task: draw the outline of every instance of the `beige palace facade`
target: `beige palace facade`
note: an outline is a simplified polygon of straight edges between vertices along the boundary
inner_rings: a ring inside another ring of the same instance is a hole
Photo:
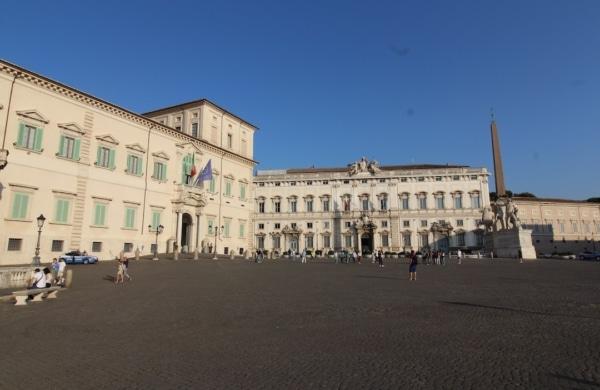
[[[375,162],[363,158],[347,167],[294,169],[258,171],[255,179],[254,247],[272,252],[312,250],[310,251],[355,250],[367,252],[377,249],[388,251],[402,251],[440,248],[481,248],[483,235],[478,225],[481,218],[482,208],[489,204],[488,173],[486,169],[463,166],[431,165],[380,166]],[[435,227],[442,223],[452,228],[449,234],[438,231]]]
[[[600,250],[598,242],[600,238],[600,204],[573,200],[519,197],[515,197],[514,200],[519,210],[519,217],[524,227],[532,230],[532,241],[537,253],[565,253],[570,252],[576,254],[582,251],[596,251]]]
[[[4,61],[0,61],[0,135],[3,149],[8,151],[8,163],[0,173],[0,265],[30,263],[34,255],[38,234],[36,219],[41,213],[47,218],[41,234],[40,253],[42,262],[70,250],[84,250],[103,259],[112,259],[123,249],[130,256],[138,248],[142,254],[151,254],[156,239],[155,228],[163,224],[164,230],[158,237],[158,252],[187,251],[212,251],[216,239],[218,253],[242,253],[252,248],[253,238],[249,232],[254,201],[251,196],[252,174],[256,164],[253,158],[253,137],[257,127],[207,100],[200,100],[140,115]],[[195,187],[192,175],[203,169],[210,160],[213,179]]]

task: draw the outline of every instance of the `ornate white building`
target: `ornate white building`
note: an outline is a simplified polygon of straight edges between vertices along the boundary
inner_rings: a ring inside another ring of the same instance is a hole
[[[305,248],[312,251],[348,250],[371,251],[375,248],[387,251],[403,251],[426,248],[481,248],[483,235],[479,225],[483,207],[489,204],[488,171],[484,168],[444,165],[412,165],[380,166],[376,161],[362,159],[345,167],[337,168],[314,168],[258,171],[254,179],[255,186],[254,241],[255,248],[281,252],[289,250],[301,251]]]
[[[253,204],[251,196],[252,173],[256,163],[253,159],[253,138],[256,127],[208,100],[200,100],[140,115],[10,63],[0,61],[0,169],[0,174],[0,265],[30,263],[37,245],[38,230],[35,219],[42,214],[47,218],[41,233],[40,255],[43,262],[70,250],[84,250],[103,259],[113,258],[122,250],[131,255],[138,247],[143,254],[151,253],[157,237],[154,232],[159,225],[165,230],[157,236],[159,252],[205,250],[214,250],[215,241],[219,253],[242,252],[252,248],[253,237],[249,234]],[[213,179],[195,187],[192,179],[211,161]]]

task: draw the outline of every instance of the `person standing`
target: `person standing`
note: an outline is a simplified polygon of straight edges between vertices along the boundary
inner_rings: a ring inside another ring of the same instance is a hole
[[[128,281],[131,281],[132,279],[128,272],[129,264],[129,258],[125,258],[123,262],[123,273],[124,277],[126,277]]]
[[[416,272],[418,261],[417,255],[415,253],[413,249],[410,254],[410,258],[409,273],[409,280],[411,281],[415,280],[416,282]]]
[[[124,268],[123,261],[120,260],[122,259],[117,259],[117,273],[115,279],[115,285],[119,283],[123,283],[124,281],[124,271],[123,266]]]
[[[372,262],[372,264],[374,264],[376,260],[377,256],[376,250],[375,252],[374,250],[371,254]]]
[[[378,259],[379,267],[382,268],[384,267],[383,260],[383,254],[381,250],[379,250],[377,255]]]
[[[59,263],[57,259],[58,258],[53,258],[51,266],[51,270],[55,284],[57,282],[59,267]]]
[[[303,264],[307,263],[307,254],[306,249],[303,249],[302,254],[301,261]]]
[[[65,285],[65,279],[66,263],[65,261],[62,257],[59,261],[59,265],[56,283],[62,287],[66,286]]]
[[[457,252],[458,264],[462,264],[462,252],[459,248]]]
[[[443,251],[441,251],[439,257],[440,255],[440,259],[441,265],[445,266],[446,265],[445,252]]]

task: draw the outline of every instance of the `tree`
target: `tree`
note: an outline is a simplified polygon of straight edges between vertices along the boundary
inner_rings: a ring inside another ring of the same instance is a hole
[[[523,192],[521,193],[515,193],[514,196],[517,197],[523,197],[536,198],[536,197],[533,193],[527,192]]]
[[[596,203],[600,203],[600,197],[594,197],[587,199],[587,202]]]

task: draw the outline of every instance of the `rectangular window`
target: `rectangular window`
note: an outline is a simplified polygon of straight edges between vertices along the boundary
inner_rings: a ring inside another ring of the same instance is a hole
[[[437,176],[436,178],[435,176],[435,181],[440,182],[442,181],[442,177]]]
[[[225,191],[224,195],[227,196],[231,196],[232,192],[232,184],[231,180],[227,179],[226,178],[225,185]]]
[[[352,237],[350,235],[346,235],[345,238],[345,247],[350,248],[348,247],[352,247]]]
[[[216,192],[216,179],[215,175],[213,175],[210,181],[209,188],[209,192],[214,193]]]
[[[306,237],[306,248],[313,248],[313,236],[311,235]]]
[[[43,129],[21,123],[19,129],[17,142],[17,146],[28,149],[37,151],[41,151],[41,146],[43,131]]]
[[[384,211],[387,210],[387,197],[382,197],[380,200],[380,209]]]
[[[124,243],[123,250],[126,253],[132,252],[133,250],[133,243]]]
[[[385,220],[381,222],[382,229],[383,228],[387,228],[388,226],[388,221],[385,221]]]
[[[312,229],[313,227],[313,223],[311,222],[307,222],[307,229]]]
[[[142,173],[142,162],[140,157],[135,155],[134,155],[129,154],[127,160],[127,173],[140,176]]]
[[[291,223],[291,227],[292,229],[296,229],[297,228],[297,224],[295,223]]]
[[[99,146],[97,150],[97,155],[96,164],[97,166],[111,169],[115,169],[115,151],[109,147]]]
[[[161,212],[159,211],[154,210],[152,211],[151,230],[156,231],[159,225],[161,225]]]
[[[351,222],[350,221],[346,221],[345,223],[345,227],[348,228],[352,227],[351,226]]]
[[[462,209],[462,196],[460,195],[455,195],[454,198],[454,208],[457,209]]]
[[[323,244],[325,248],[329,248],[330,246],[330,237],[329,235],[325,235],[324,237],[323,235]]]
[[[273,236],[273,249],[280,249],[280,237],[278,236]]]
[[[78,161],[79,160],[80,140],[72,137],[61,135],[60,137],[59,150],[58,155],[62,157]]]
[[[420,247],[423,248],[427,247],[429,246],[429,242],[428,237],[429,239],[428,233],[422,233],[419,235],[420,243]]]
[[[239,225],[239,236],[240,238],[244,238],[245,236],[245,222],[240,222]]]
[[[264,230],[264,223],[259,223],[258,226],[258,230]]]
[[[262,236],[258,236],[257,239],[257,243],[258,249],[264,250],[264,237]]]
[[[229,238],[230,236],[230,230],[231,220],[227,219],[224,219],[223,229],[223,233],[224,237]]]
[[[368,211],[369,209],[369,200],[367,199],[363,199],[362,202],[362,210],[364,211]]]
[[[405,197],[402,197],[402,209],[407,210],[409,209],[409,198],[407,196],[403,196]]]
[[[28,215],[29,194],[18,192],[13,193],[13,202],[11,214],[11,218],[16,219],[26,219]]]
[[[264,187],[265,185],[265,183],[263,182],[261,182],[259,183],[258,184],[259,187]]]
[[[310,186],[314,183],[311,181],[307,181],[306,184],[308,186]]]
[[[327,185],[328,183],[327,179],[326,181],[325,179],[322,183],[323,185]]]
[[[93,221],[95,226],[105,226],[106,224],[106,204],[100,203],[96,203],[94,207],[94,217]]]
[[[480,198],[479,194],[472,194],[471,197],[471,207],[477,209],[481,207],[480,204]]]
[[[444,209],[444,197],[442,195],[438,195],[437,197],[436,195],[436,208],[439,209]]]
[[[349,184],[349,180],[343,180],[343,184]]]
[[[427,220],[421,220],[421,227],[425,228],[429,225],[428,224]]]
[[[461,179],[460,178],[459,176],[453,176],[453,181],[457,181]]]
[[[403,223],[403,227],[405,228],[409,228],[410,226],[410,221],[408,220],[404,220]]]
[[[264,201],[260,201],[259,204],[259,213],[265,213],[265,203]]]
[[[565,224],[562,222],[560,222],[559,225],[559,229],[560,233],[565,233]]]
[[[455,235],[456,239],[456,245],[460,247],[464,247],[465,245],[465,234],[463,233],[459,233]]]
[[[246,184],[244,183],[240,183],[240,199],[242,200],[246,200]]]
[[[92,242],[92,247],[91,251],[94,252],[102,252],[102,242]]]
[[[198,123],[192,123],[191,128],[191,133],[192,137],[198,138]]]
[[[274,186],[275,184],[275,186],[279,186],[282,184],[279,182],[275,182]]]
[[[470,178],[472,180],[477,180],[477,175],[471,175]]]
[[[464,226],[464,223],[462,219],[458,219],[456,222],[458,227],[459,225],[460,227]]]
[[[22,239],[14,238],[9,238],[8,242],[8,246],[7,250],[10,251],[20,251],[22,246]]]
[[[275,229],[280,229],[280,223],[275,223],[274,226]]]
[[[275,211],[276,213],[280,213],[281,211],[281,203],[278,201],[274,203],[275,207]]]
[[[323,228],[325,229],[329,229],[330,225],[329,226],[329,221],[324,221],[323,224]]]
[[[404,233],[402,234],[403,242],[404,247],[410,247],[411,245],[411,234],[409,233]]]
[[[51,251],[54,252],[61,252],[63,251],[63,247],[64,241],[62,240],[53,240],[52,243]]]
[[[417,181],[418,180],[420,182],[424,182],[424,177],[418,177]]]
[[[329,212],[329,199],[324,199],[323,202],[323,211],[325,212]]]
[[[407,178],[404,177],[399,180],[404,183],[405,182],[407,182]]]
[[[163,181],[166,180],[166,164],[162,162],[155,161],[154,164],[154,171],[152,177],[155,179]]]
[[[208,218],[207,223],[208,223],[208,227],[207,229],[208,235],[214,235],[213,227],[214,225],[214,219],[210,218]]]
[[[125,214],[124,227],[126,228],[133,229],[135,226],[135,219],[136,209],[132,207],[125,207]]]
[[[230,149],[234,148],[233,147],[233,135],[229,133],[228,135],[227,133],[227,147]]]
[[[54,221],[58,223],[67,223],[68,221],[70,205],[70,200],[64,199],[57,199],[56,202],[55,212],[54,217]]]
[[[427,200],[425,196],[421,196],[420,198],[419,196],[419,208],[422,209],[427,209]]]
[[[573,233],[578,233],[578,224],[574,222],[573,221],[572,226]]]
[[[389,241],[388,234],[382,234],[381,239],[382,237],[382,246],[384,247],[388,247],[389,245]]]
[[[297,202],[296,200],[292,200],[290,203],[290,208],[293,213],[297,212]]]
[[[313,201],[314,200],[310,199],[308,201],[307,199],[306,206],[307,210],[305,211],[309,212],[313,212]]]

